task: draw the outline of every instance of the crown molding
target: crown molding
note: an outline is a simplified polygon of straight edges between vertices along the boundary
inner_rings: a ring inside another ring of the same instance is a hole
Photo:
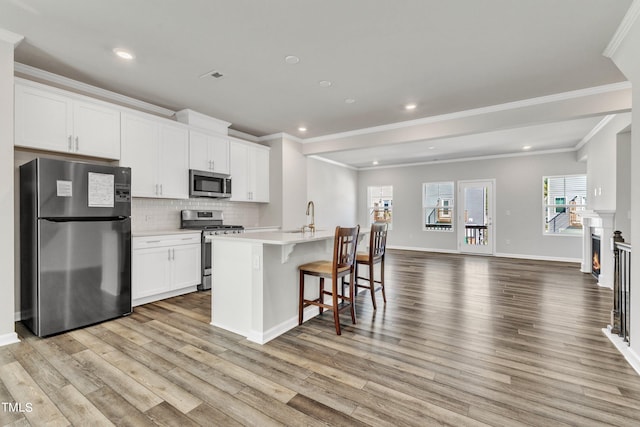
[[[174,111],[161,107],[139,100],[78,81],[21,63],[15,62],[14,71],[22,75],[27,76],[42,82],[50,83],[62,88],[73,90],[80,93],[97,97],[139,110],[149,112],[161,116],[170,117],[174,117],[175,113]]]
[[[253,135],[240,131],[230,128],[228,130],[228,135],[242,139],[248,140],[254,142],[258,142],[259,138]]]
[[[20,35],[4,29],[0,27],[0,40],[1,40],[14,45],[14,49],[24,38],[24,36]]]
[[[299,143],[303,143],[305,140],[287,133],[281,132],[282,133],[278,133],[262,136],[257,138],[257,141],[261,142],[270,141],[275,139],[279,139],[279,138],[291,140]]]
[[[634,0],[621,22],[611,40],[603,52],[603,55],[608,58],[612,58],[623,41],[626,37],[636,20],[640,14],[640,0]]]
[[[596,124],[590,132],[582,138],[582,140],[575,146],[575,150],[579,150],[586,144],[612,120],[612,119],[616,117],[616,114],[612,114],[606,116]]]
[[[314,155],[309,155],[308,158],[320,161],[337,166],[348,169],[356,171],[358,170],[358,168],[333,160],[321,157],[322,156]]]
[[[344,138],[375,133],[444,121],[458,119],[527,107],[540,105],[575,99],[599,94],[631,89],[631,83],[626,81],[616,83],[577,90],[500,104],[457,112],[407,121],[399,122],[378,126],[311,138],[301,140],[303,144],[318,142],[335,140]]]
[[[373,170],[406,167],[414,166],[431,165],[452,163],[472,161],[488,160],[497,159],[517,157],[533,156],[538,155],[557,154],[571,152],[575,152],[575,148],[569,148],[565,149],[558,149],[537,151],[522,153],[513,153],[493,155],[461,158],[445,160],[439,160],[419,162],[409,163],[402,163],[391,165],[383,165],[367,167],[357,168],[358,171]]]

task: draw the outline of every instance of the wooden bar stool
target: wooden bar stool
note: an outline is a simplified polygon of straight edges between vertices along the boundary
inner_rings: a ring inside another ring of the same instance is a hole
[[[354,303],[355,259],[359,226],[351,228],[336,227],[334,242],[333,261],[316,261],[299,266],[300,277],[299,298],[299,326],[303,323],[303,309],[310,305],[318,306],[320,315],[326,309],[333,310],[335,327],[337,335],[341,334],[339,315],[340,311],[350,308],[352,323],[356,323]],[[304,299],[304,283],[305,275],[319,276],[319,298],[312,300]],[[338,294],[338,279],[341,278],[343,283],[347,275],[349,275],[350,291],[348,296]],[[324,278],[330,278],[332,282],[331,292],[324,290]],[[324,303],[324,295],[330,295],[333,301],[330,305]],[[343,303],[348,302],[343,307],[339,307],[339,298]]]
[[[386,303],[386,297],[384,283],[384,261],[386,245],[387,231],[387,223],[373,223],[371,229],[369,247],[369,253],[359,252],[356,256],[356,288],[366,288],[370,289],[374,309],[377,309],[375,295],[375,291],[381,289],[385,305]],[[358,276],[358,269],[361,265],[369,267],[369,277],[362,277]],[[381,277],[379,281],[375,280],[374,275],[374,265],[380,263]],[[357,279],[363,279],[368,281],[368,284],[360,284]],[[378,288],[374,288],[376,283],[382,285]]]

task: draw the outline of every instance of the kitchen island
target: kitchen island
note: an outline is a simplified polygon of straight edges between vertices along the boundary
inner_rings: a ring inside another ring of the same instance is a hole
[[[334,230],[320,230],[313,232],[294,231],[260,232],[241,234],[212,236],[212,325],[237,333],[256,343],[263,344],[298,325],[298,315],[299,279],[298,266],[305,263],[323,259],[330,260],[333,255]],[[318,314],[318,307],[306,307],[304,314],[304,321]],[[313,298],[317,293],[317,287],[308,285],[309,298]],[[318,278],[306,278],[310,282]]]

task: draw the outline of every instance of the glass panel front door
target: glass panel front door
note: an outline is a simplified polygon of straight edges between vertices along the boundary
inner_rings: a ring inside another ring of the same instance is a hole
[[[462,205],[459,211],[460,215],[459,222],[461,225],[458,230],[459,244],[460,251],[467,253],[490,254],[494,254],[494,246],[493,225],[492,221],[493,215],[493,191],[494,183],[491,179],[484,181],[459,181],[459,199]]]

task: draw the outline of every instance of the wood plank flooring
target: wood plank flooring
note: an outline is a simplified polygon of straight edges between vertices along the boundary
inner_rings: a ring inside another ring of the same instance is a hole
[[[436,425],[469,426],[640,425],[640,379],[600,331],[610,319],[611,290],[598,288],[593,278],[579,272],[579,265],[485,257],[412,252],[389,250],[386,267],[388,303],[384,306],[378,291],[378,310],[374,312],[369,295],[363,291],[357,299],[358,324],[352,325],[348,314],[342,316],[343,336],[335,336],[331,312],[318,317],[262,346],[209,325],[210,292],[195,293],[135,308],[133,315],[41,340],[17,324],[23,342],[0,348],[0,402],[19,403],[21,410],[0,407],[0,425],[144,426],[149,425],[246,425],[425,426]]]

